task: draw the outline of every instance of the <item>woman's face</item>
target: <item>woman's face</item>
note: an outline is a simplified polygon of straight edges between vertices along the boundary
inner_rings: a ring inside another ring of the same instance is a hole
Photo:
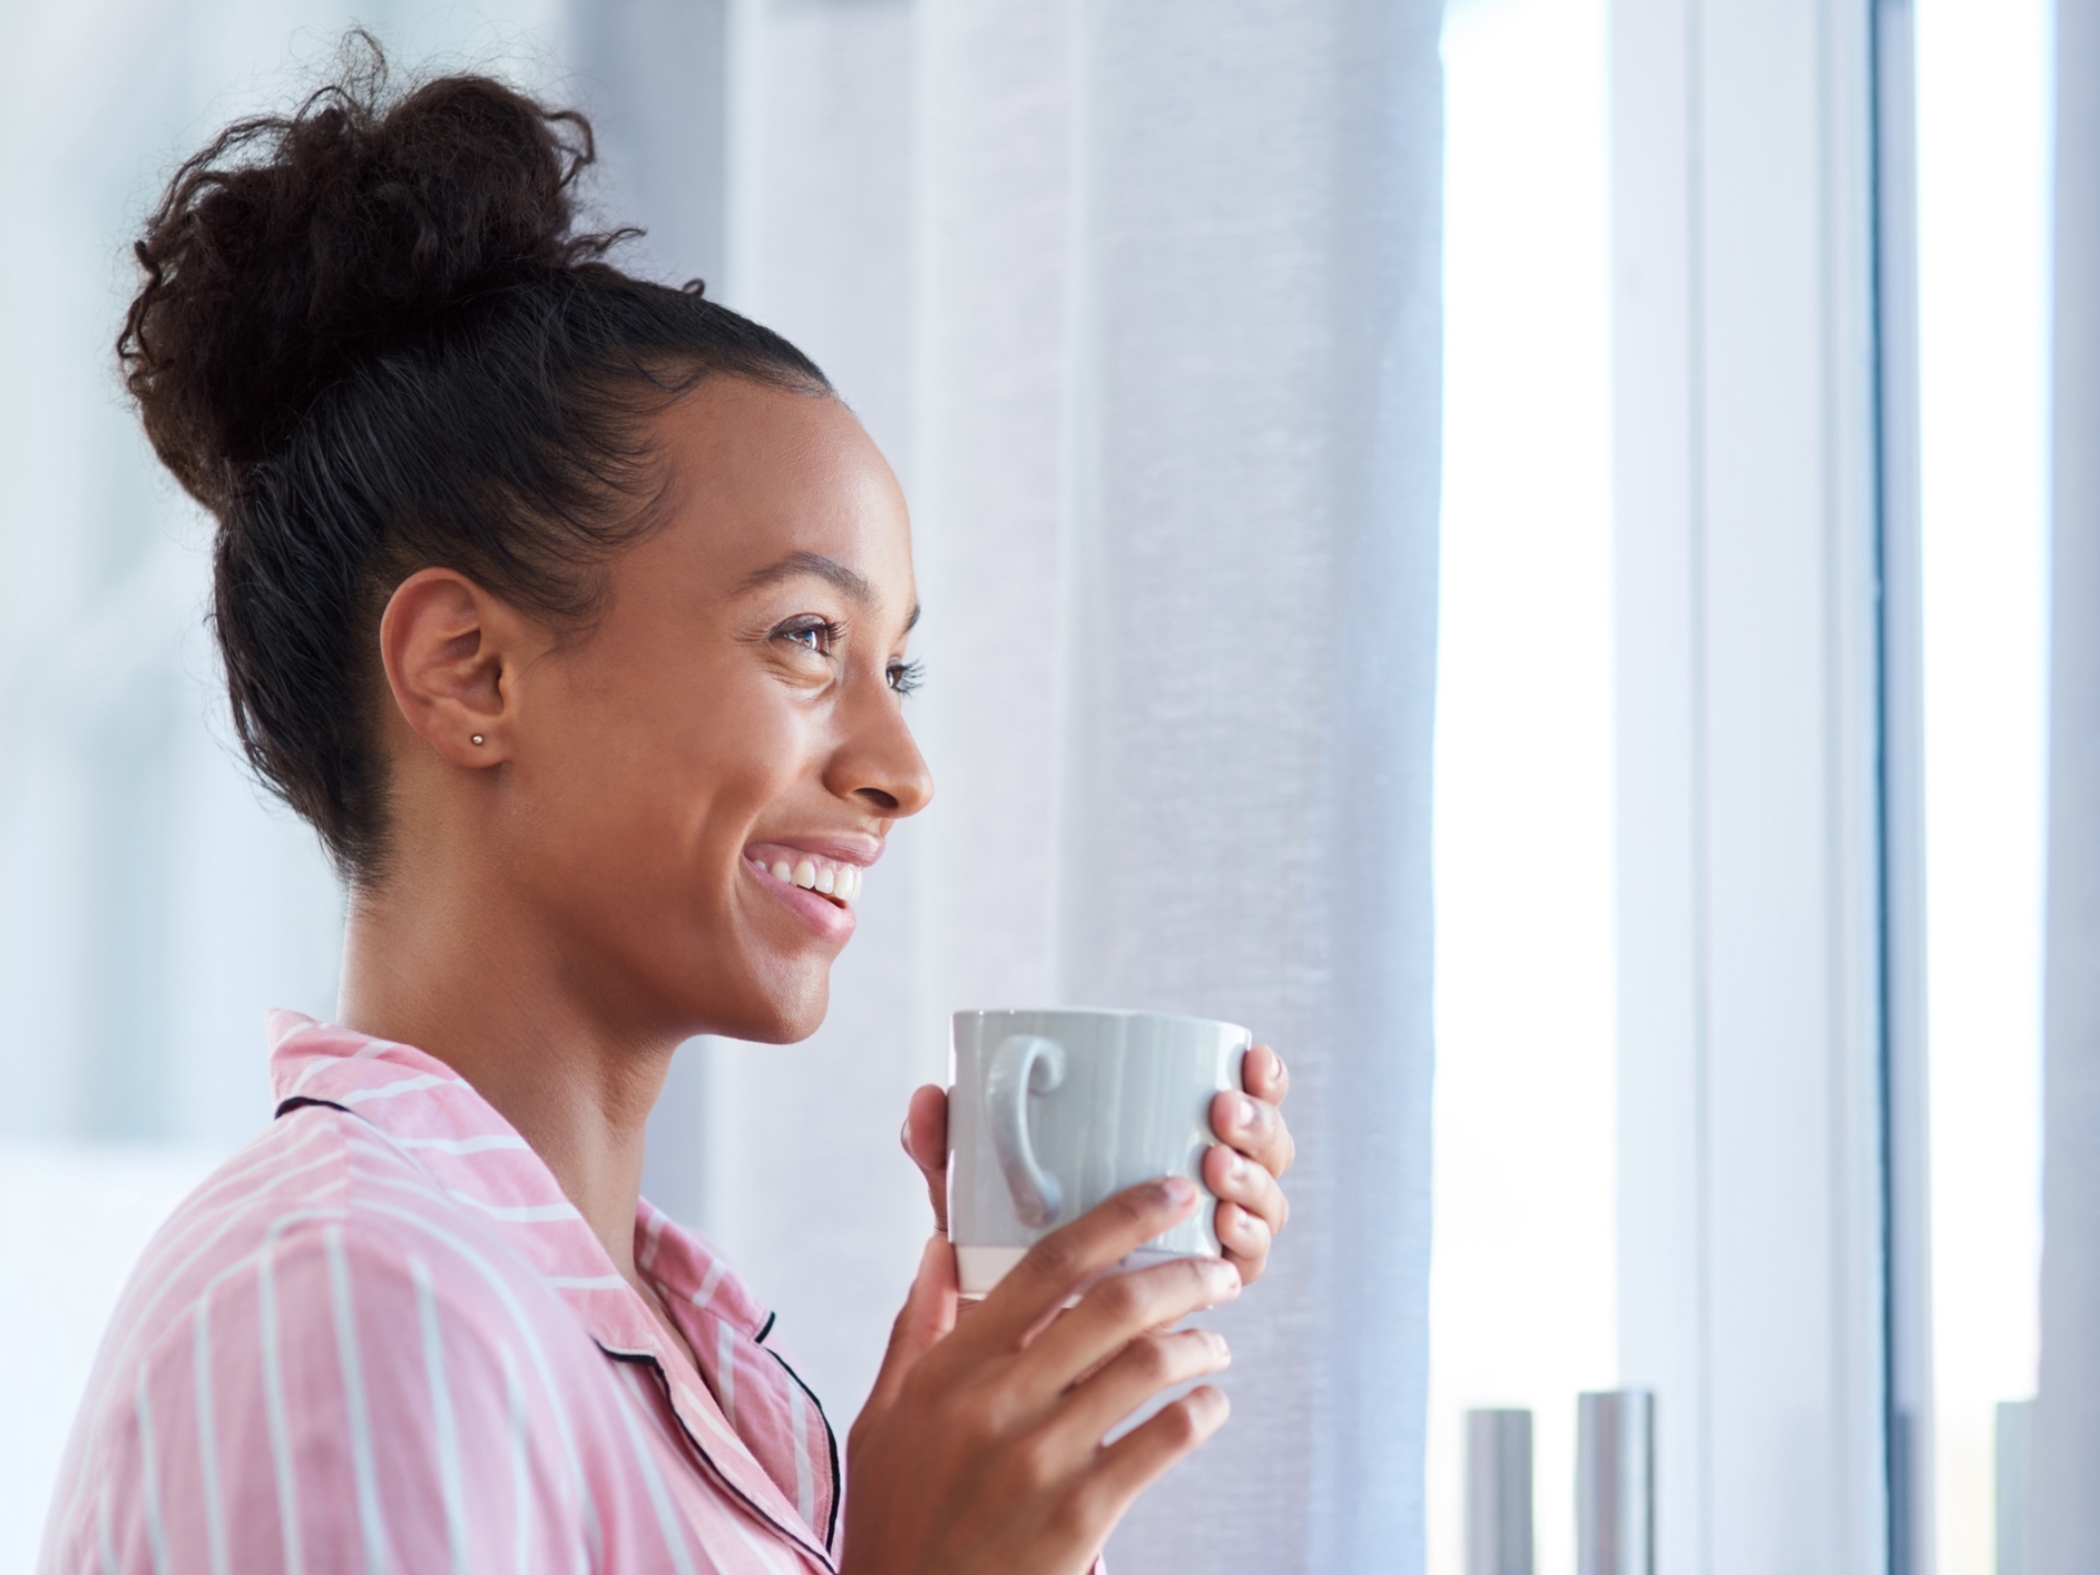
[[[933,785],[904,719],[907,637],[917,613],[906,509],[889,466],[840,402],[717,376],[660,416],[655,437],[669,465],[664,524],[614,561],[602,614],[591,630],[524,667],[514,688],[518,717],[506,740],[513,781],[499,799],[528,900],[551,921],[568,986],[638,1034],[715,1032],[769,1043],[805,1038],[825,1016],[830,965],[852,933],[862,881],[873,882],[890,826],[928,803]]]

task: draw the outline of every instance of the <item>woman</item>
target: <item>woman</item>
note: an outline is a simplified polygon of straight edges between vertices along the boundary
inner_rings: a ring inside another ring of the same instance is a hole
[[[272,1018],[278,1120],[185,1203],[147,1251],[109,1331],[64,1467],[43,1557],[47,1571],[1082,1571],[1137,1493],[1224,1421],[1223,1396],[1202,1385],[1108,1445],[1115,1424],[1162,1392],[1225,1366],[1218,1337],[1172,1326],[1258,1275],[1283,1216],[1282,1062],[1250,1052],[1247,1097],[1220,1095],[1205,1170],[1227,1256],[1098,1279],[1101,1270],[1208,1201],[1182,1180],[1134,1188],[1049,1238],[964,1321],[945,1239],[931,1240],[849,1447],[850,1515],[829,1425],[770,1341],[771,1320],[708,1247],[638,1199],[644,1123],[676,1045],[699,1032],[786,1043],[810,1034],[889,828],[933,793],[901,711],[916,604],[904,505],[888,467],[813,364],[780,338],[701,297],[627,278],[603,260],[612,237],[574,234],[571,183],[589,159],[588,127],[483,78],[447,77],[389,101],[378,66],[286,117],[237,124],[181,169],[137,248],[145,277],[119,345],[129,384],[163,461],[216,516],[215,617],[239,736],[260,775],[317,828],[351,892],[339,1024]],[[941,1210],[946,1114],[938,1089],[914,1096],[905,1138]]]

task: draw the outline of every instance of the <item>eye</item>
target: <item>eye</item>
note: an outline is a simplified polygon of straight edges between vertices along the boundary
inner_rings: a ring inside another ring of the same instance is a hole
[[[801,647],[817,655],[827,655],[843,634],[843,626],[828,620],[813,617],[794,620],[774,630],[775,638]]]
[[[891,690],[901,696],[908,695],[918,689],[923,681],[923,663],[916,661],[892,661],[886,669],[886,680]]]

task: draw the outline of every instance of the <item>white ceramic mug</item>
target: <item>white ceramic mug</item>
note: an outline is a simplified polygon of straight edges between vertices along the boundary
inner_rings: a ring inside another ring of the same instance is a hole
[[[1241,1062],[1252,1036],[1239,1025],[1173,1014],[1095,1009],[959,1011],[953,1018],[948,1167],[949,1227],[963,1296],[982,1297],[1038,1239],[1131,1185],[1171,1175],[1187,1176],[1202,1190],[1202,1156],[1216,1142],[1208,1113],[1216,1092],[1241,1087]],[[1131,1267],[1174,1256],[1219,1255],[1212,1203],[1143,1247],[1125,1261]]]

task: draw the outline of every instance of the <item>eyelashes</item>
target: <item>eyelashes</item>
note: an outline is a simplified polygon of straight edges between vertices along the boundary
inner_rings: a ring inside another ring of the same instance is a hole
[[[845,626],[835,621],[813,616],[789,621],[773,630],[773,637],[828,659],[845,634]],[[917,660],[894,660],[887,664],[884,673],[886,685],[900,697],[909,695],[920,687],[924,679],[924,664]]]
[[[828,655],[832,649],[844,636],[844,626],[831,620],[816,618],[805,618],[792,621],[775,629],[775,637],[821,655]]]

